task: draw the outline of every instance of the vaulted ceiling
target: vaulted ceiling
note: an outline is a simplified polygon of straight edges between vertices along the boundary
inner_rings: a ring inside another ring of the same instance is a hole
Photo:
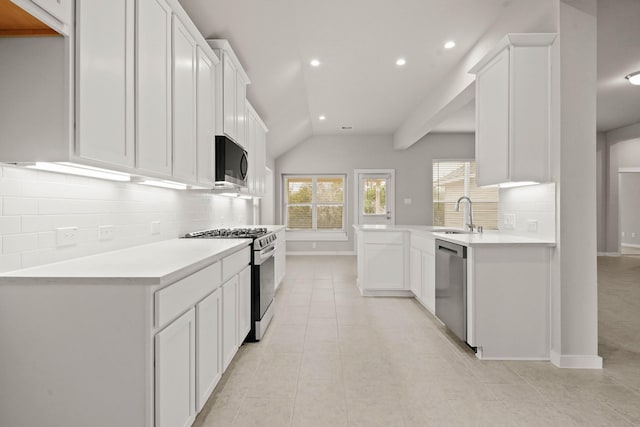
[[[228,39],[252,81],[247,92],[249,100],[268,126],[268,154],[274,158],[313,135],[346,133],[369,134],[393,134],[420,104],[424,102],[487,32],[513,9],[527,12],[526,5],[534,16],[542,3],[551,4],[548,0],[277,0],[179,0],[205,38]],[[598,128],[605,130],[640,121],[640,87],[631,87],[623,78],[625,74],[640,69],[640,53],[634,42],[640,38],[640,2],[636,0],[600,0],[599,17],[605,27],[599,26],[599,88]],[[468,104],[433,129],[442,132],[473,131],[474,104]],[[457,44],[453,49],[444,49],[444,43],[451,40]],[[395,65],[398,58],[407,60],[404,66]],[[312,58],[320,61],[318,68],[310,65]],[[342,130],[342,125],[353,129]]]

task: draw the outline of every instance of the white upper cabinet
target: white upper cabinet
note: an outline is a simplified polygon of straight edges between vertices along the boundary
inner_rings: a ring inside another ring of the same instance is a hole
[[[550,121],[551,101],[551,45],[556,38],[556,34],[509,34],[469,72],[476,74],[476,145],[477,185],[491,185],[509,182],[550,182],[550,141],[551,125]]]
[[[10,0],[15,4],[46,25],[58,33],[65,35],[70,35],[73,21],[72,17],[74,0]],[[82,1],[78,1],[80,4]]]
[[[247,185],[249,193],[255,196],[264,196],[265,188],[266,147],[266,136],[267,128],[249,102],[247,100],[246,105],[246,148],[249,153],[249,172],[247,181]]]
[[[246,85],[250,83],[249,79],[228,42],[224,40],[206,40],[223,64],[216,71],[217,102],[216,107],[216,134],[220,135],[224,134],[246,149],[245,130],[246,112],[245,108],[246,96]]]
[[[77,91],[76,119],[77,137],[76,152],[79,157],[127,167],[134,167],[134,96],[133,92],[134,54],[133,43],[134,3],[126,0],[116,0],[108,2],[100,0],[84,0],[77,3],[76,53],[77,73],[76,85]]]
[[[215,66],[211,60],[203,51],[201,47],[197,47],[197,54],[197,163],[198,183],[212,186],[215,181],[215,79]]]
[[[173,176],[182,180],[194,182],[197,180],[196,165],[196,62],[196,44],[193,38],[178,18],[174,15],[173,20]]]
[[[142,170],[170,176],[172,167],[172,133],[171,129],[172,91],[171,71],[172,37],[171,24],[172,12],[168,4],[163,0],[138,0],[136,37],[137,43],[136,55],[137,63],[136,77],[137,123],[137,167]]]

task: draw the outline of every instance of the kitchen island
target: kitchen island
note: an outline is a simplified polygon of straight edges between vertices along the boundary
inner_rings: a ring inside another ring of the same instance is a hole
[[[65,427],[156,426],[190,425],[208,398],[250,327],[250,239],[173,239],[2,274],[0,283],[0,425],[20,427],[40,425]]]
[[[515,360],[549,360],[549,328],[550,257],[555,241],[497,232],[447,234],[448,227],[405,225],[392,226],[376,225],[354,225],[356,233],[358,287],[363,296],[399,296],[414,297],[435,316],[436,284],[435,268],[436,238],[467,247],[466,296],[466,342],[476,349],[477,356],[482,359]]]

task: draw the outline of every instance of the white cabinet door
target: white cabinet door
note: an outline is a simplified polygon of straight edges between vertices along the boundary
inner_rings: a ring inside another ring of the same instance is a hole
[[[435,313],[435,253],[422,252],[421,256],[422,272],[422,300],[427,309],[434,313]]]
[[[136,139],[137,155],[137,168],[165,175],[171,175],[172,157],[171,109],[172,104],[171,53],[172,48],[171,33],[171,9],[164,0],[138,0],[136,37],[137,37],[136,69],[137,135]]]
[[[507,182],[509,178],[509,52],[506,48],[476,76],[476,144],[477,186]]]
[[[237,88],[237,70],[230,57],[225,51],[222,58],[223,76],[223,124],[223,132],[232,139],[237,142],[237,98],[236,94]],[[242,107],[244,108],[244,102]]]
[[[173,176],[180,179],[193,182],[197,181],[196,168],[196,42],[179,19],[174,14],[173,21]]]
[[[236,74],[236,92],[235,90],[236,98],[236,142],[240,145],[246,148],[246,118],[247,114],[246,107],[246,84],[240,76]]]
[[[237,343],[239,347],[242,343],[247,336],[251,328],[251,267],[248,266],[240,272],[238,276],[238,338]]]
[[[418,249],[412,247],[410,250],[410,288],[417,299],[422,300],[422,283],[423,279],[422,262],[422,252]]]
[[[276,290],[279,287],[285,275],[286,271],[286,234],[285,230],[280,230],[276,235],[276,247],[274,255],[274,264],[275,286]]]
[[[219,288],[196,306],[196,329],[197,333],[196,348],[197,353],[196,366],[196,408],[198,412],[202,409],[207,400],[210,396],[221,377],[222,373],[221,346],[221,328],[222,324],[221,319],[222,312],[221,289]]]
[[[365,289],[378,290],[398,290],[405,289],[403,245],[368,244],[364,244],[364,285]]]
[[[257,124],[252,112],[248,106],[245,116],[246,116],[245,131],[245,136],[244,147],[248,153],[248,172],[246,180],[246,185],[250,194],[257,194],[256,189],[256,177],[255,173],[256,169],[256,163],[257,159],[255,153],[255,141]]]
[[[223,328],[222,339],[223,371],[226,369],[233,358],[238,348],[237,341],[238,332],[237,331],[237,321],[238,317],[237,312],[238,288],[238,276],[236,275],[222,285],[222,311],[223,321],[222,330]]]
[[[62,22],[69,25],[72,21],[71,17],[72,5],[72,0],[31,0],[35,3],[41,7],[45,10],[50,14]],[[81,0],[83,1],[78,1],[78,6],[82,3],[84,4],[86,0]],[[104,2],[110,4],[113,2]],[[103,36],[106,34],[102,34]]]
[[[195,389],[194,385],[195,373],[195,310],[191,309],[160,332],[155,337],[155,397],[156,427],[190,426],[195,418]]]
[[[213,185],[215,181],[215,75],[214,66],[211,61],[198,46],[197,53],[197,118],[197,166],[198,182],[207,185]]]
[[[134,18],[134,3],[126,0],[116,0],[107,2],[99,0],[84,0],[77,3],[77,39],[77,87],[77,133],[76,154],[81,157],[127,167],[134,167],[134,103],[133,82],[134,64],[133,60],[134,48],[133,32]]]

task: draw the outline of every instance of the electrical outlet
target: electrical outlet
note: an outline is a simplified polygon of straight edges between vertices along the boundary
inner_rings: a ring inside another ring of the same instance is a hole
[[[404,200],[404,204],[407,205],[411,205],[412,203],[412,199],[410,198],[405,198]]]
[[[505,229],[511,229],[511,230],[515,229],[515,226],[516,218],[515,214],[511,213],[512,214],[504,214],[503,219],[504,230]]]
[[[72,246],[77,245],[77,241],[78,227],[62,227],[56,229],[56,247]]]
[[[623,237],[625,237],[625,233],[623,230],[621,233],[622,238]]]
[[[636,233],[634,232],[632,232],[631,235],[632,238],[635,238],[636,237]]]
[[[537,232],[538,230],[538,221],[529,219],[527,222],[527,231],[530,232]]]
[[[312,248],[315,249],[316,249],[317,244],[315,243],[317,242],[313,242],[312,244]]]
[[[102,225],[104,226],[99,226],[98,231],[98,240],[101,241],[106,241],[113,240],[114,236],[114,226],[112,225]]]
[[[151,224],[151,233],[152,235],[156,235],[160,234],[160,221],[152,221]]]

